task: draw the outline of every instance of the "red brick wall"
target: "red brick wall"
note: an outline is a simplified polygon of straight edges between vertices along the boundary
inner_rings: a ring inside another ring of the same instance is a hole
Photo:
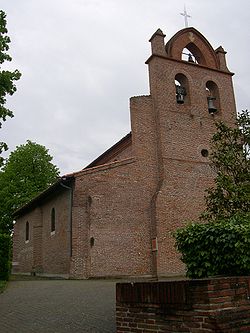
[[[50,274],[69,274],[70,256],[70,224],[69,215],[70,213],[69,190],[65,190],[55,197],[43,205],[42,209],[43,211],[43,233],[42,237],[43,241],[42,245],[43,259],[43,271]],[[51,209],[55,207],[55,233],[51,235]]]
[[[155,145],[151,152],[157,154],[158,172],[158,187],[155,193],[154,201],[155,213],[155,227],[158,240],[158,250],[156,259],[158,276],[166,276],[184,273],[184,268],[174,247],[174,240],[171,233],[188,220],[196,220],[204,208],[204,190],[213,184],[214,175],[209,166],[209,158],[201,156],[201,149],[209,149],[209,142],[215,130],[215,121],[223,120],[231,125],[235,115],[235,104],[231,73],[219,70],[211,60],[217,57],[215,51],[211,59],[211,49],[204,40],[193,31],[193,35],[181,34],[171,42],[171,54],[166,53],[163,39],[158,35],[151,40],[152,44],[157,43],[156,52],[148,59],[149,70],[150,92],[153,103],[152,112],[154,116],[154,124],[140,130],[149,133],[154,131],[157,133]],[[196,42],[207,61],[207,67],[180,60],[181,47],[190,39]],[[220,97],[220,108],[214,116],[208,113],[206,82],[211,80],[217,84]],[[178,73],[186,76],[188,83],[188,95],[184,104],[176,104],[176,97],[175,78]],[[132,125],[134,120],[132,116]]]
[[[131,137],[129,133],[127,136],[122,139],[117,143],[115,144],[118,145],[114,148],[111,147],[108,151],[104,152],[101,156],[97,158],[97,161],[93,161],[90,166],[91,167],[95,166],[94,167],[109,163],[118,161],[132,157],[132,150]]]
[[[69,274],[70,251],[69,244],[70,231],[69,226],[69,194],[67,190],[65,190],[42,205],[18,218],[14,227],[13,267],[13,272],[29,273],[32,272],[54,274]],[[56,214],[56,227],[55,234],[51,235],[51,210],[54,206]],[[25,229],[26,221],[28,221],[30,225],[30,238],[28,242],[25,242]]]
[[[120,161],[124,159],[126,159],[132,157],[132,145],[131,145],[127,147],[123,150],[124,151],[119,152],[116,156],[112,158],[109,162],[113,162]]]
[[[218,278],[202,280],[173,281],[144,283],[129,283],[117,284],[116,291],[116,311],[117,333],[161,333],[165,332],[208,333],[217,332],[229,333],[250,332],[250,277],[233,277],[231,278]]]
[[[98,167],[83,174],[76,178],[73,212],[73,251],[71,271],[72,276],[77,277],[112,276],[139,275],[143,276],[151,275],[150,211],[150,192],[145,190],[144,185],[136,175],[138,168],[138,161],[131,159],[110,164],[110,166]]]
[[[207,67],[175,59],[175,49],[190,37],[186,34],[172,41],[171,48],[172,55],[167,54],[164,46],[163,35],[156,34],[151,40],[152,44],[157,43],[153,48],[153,56],[148,60],[149,68],[150,96],[131,97],[130,106],[132,134],[132,152],[133,161],[126,160],[101,166],[83,171],[76,176],[73,216],[73,251],[71,275],[81,277],[97,276],[148,275],[168,276],[184,274],[185,269],[174,247],[173,231],[188,220],[197,219],[204,207],[204,190],[213,184],[214,175],[209,166],[209,159],[201,155],[201,149],[209,149],[209,142],[215,130],[215,122],[223,119],[229,123],[235,115],[235,105],[231,73],[219,70],[216,53],[200,35],[191,35],[196,39],[201,52],[203,52],[207,62]],[[213,116],[208,112],[206,84],[210,79],[218,85],[220,97],[220,110]],[[179,73],[184,74],[188,81],[188,102],[181,105],[176,103],[175,88],[175,76]],[[157,238],[158,250],[152,252],[151,241]]]
[[[189,50],[193,53],[196,51],[195,48],[197,49],[198,60],[199,64],[212,68],[217,69],[215,68],[220,68],[217,56],[213,49],[209,43],[203,35],[198,31],[191,27],[189,28],[183,29],[177,32],[169,41],[166,46],[166,50],[169,56],[175,59],[181,60],[182,56],[182,52],[184,48],[186,48],[188,44],[192,43],[196,46],[190,46]]]
[[[71,270],[72,277],[82,278],[98,276],[151,276],[155,274],[151,246],[151,240],[156,237],[156,231],[153,227],[152,221],[154,214],[152,207],[152,199],[157,187],[157,172],[158,166],[155,148],[156,143],[155,118],[152,108],[152,98],[149,96],[131,97],[132,139],[132,158],[108,164],[84,171],[76,175],[73,214],[73,252]],[[91,238],[95,240],[91,247]]]
[[[69,270],[69,241],[68,224],[69,199],[67,191],[62,195],[49,199],[42,209],[42,239],[40,225],[36,229],[36,246],[32,251],[32,241],[25,247],[20,244],[20,261],[25,262],[24,253],[36,253],[34,261],[37,268],[40,264],[47,273],[61,273],[70,271],[71,277],[86,278],[96,276],[159,276],[184,275],[185,269],[174,247],[173,231],[187,221],[197,219],[204,207],[204,190],[213,184],[214,175],[209,166],[209,159],[201,155],[201,149],[209,149],[209,141],[215,130],[215,122],[222,119],[231,124],[235,113],[235,104],[231,73],[227,71],[223,52],[220,53],[220,62],[217,54],[203,37],[190,28],[179,33],[168,43],[166,52],[163,35],[159,30],[151,39],[153,53],[148,61],[149,69],[150,96],[131,97],[130,103],[132,138],[132,145],[123,143],[124,151],[120,151],[121,146],[117,146],[102,157],[95,167],[85,169],[75,175],[75,183],[72,212],[72,256]],[[202,64],[195,64],[180,60],[181,47],[188,41],[197,42],[197,46],[204,57]],[[211,80],[217,84],[220,98],[220,108],[215,115],[208,114],[206,83]],[[185,75],[188,85],[186,102],[181,105],[176,102],[175,78],[177,74]],[[50,235],[50,211],[55,206],[60,223],[60,228],[54,235]],[[20,229],[26,218],[22,217],[22,222],[17,221],[16,238],[24,232]]]
[[[14,226],[13,245],[13,272],[16,273],[20,272],[24,273],[28,273],[32,272],[33,268],[33,263],[34,255],[33,251],[34,239],[34,226],[39,225],[41,216],[39,207],[33,211],[23,216],[17,220]],[[29,222],[29,239],[30,240],[26,241],[26,222]]]

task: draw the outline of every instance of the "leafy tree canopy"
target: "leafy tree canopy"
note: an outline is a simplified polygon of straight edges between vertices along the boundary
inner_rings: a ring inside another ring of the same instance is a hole
[[[16,85],[13,83],[21,77],[21,73],[17,70],[13,71],[3,70],[0,68],[0,128],[2,127],[2,123],[9,117],[13,117],[13,112],[6,107],[6,99],[7,95],[13,95],[16,90]],[[12,59],[10,55],[7,52],[9,49],[10,38],[6,35],[8,31],[6,27],[6,15],[1,9],[0,12],[0,67],[5,61],[11,61]],[[0,142],[0,154],[5,150],[7,150],[7,144],[3,142]],[[2,163],[4,158],[0,158],[0,166]]]
[[[44,190],[55,181],[59,175],[59,169],[51,163],[52,158],[49,154],[47,149],[43,146],[28,140],[26,144],[18,146],[10,155],[0,174],[0,200],[1,204],[0,209],[0,233],[10,233],[13,227],[12,213],[18,208],[29,201],[42,191]]]
[[[202,216],[203,219],[208,220],[214,220],[224,218],[228,218],[237,214],[243,214],[250,211],[250,131],[250,115],[248,110],[241,112],[237,119],[236,125],[233,129],[222,122],[217,124],[217,130],[212,139],[211,151],[212,149],[211,159],[212,165],[217,173],[215,181],[215,187],[207,190],[206,203],[206,209]]]
[[[250,155],[250,113],[246,110],[240,114],[234,127],[229,127],[225,124],[221,122],[217,124],[217,130],[212,139],[211,152],[211,157],[212,166],[217,173],[215,180],[215,186],[207,190],[206,203],[206,209],[200,218],[207,223],[189,223],[186,227],[178,229],[174,234],[177,249],[182,253],[182,261],[186,264],[187,270],[187,276],[194,278],[199,278],[217,275],[250,275]]]

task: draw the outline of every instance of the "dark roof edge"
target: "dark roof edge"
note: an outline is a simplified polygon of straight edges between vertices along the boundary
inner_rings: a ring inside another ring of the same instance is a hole
[[[13,213],[13,217],[17,217],[20,215],[21,215],[32,208],[38,205],[46,196],[54,191],[61,186],[63,186],[60,184],[69,184],[74,178],[74,176],[62,176],[54,183],[35,197],[25,204],[19,208]]]
[[[61,177],[53,184],[34,198],[24,205],[19,208],[13,213],[13,217],[17,217],[30,210],[30,209],[35,207],[46,198],[46,196],[53,192],[54,191],[62,185],[59,184],[67,184],[71,182],[75,178],[75,174],[80,173],[78,172],[76,173],[72,173]],[[123,145],[128,141],[128,143],[132,136],[131,132],[130,132],[120,140],[108,149],[83,169],[81,171],[95,167],[97,163],[108,155],[109,153]]]
[[[130,132],[120,140],[108,149],[102,154],[99,156],[93,161],[83,169],[83,170],[91,168],[95,166],[96,166],[96,164],[113,150],[114,150],[124,143],[125,142],[130,139],[132,135],[131,132]]]

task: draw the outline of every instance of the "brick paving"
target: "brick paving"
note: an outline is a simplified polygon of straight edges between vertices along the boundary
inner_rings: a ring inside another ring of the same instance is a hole
[[[40,333],[64,333],[69,332],[76,333],[81,332],[102,333],[115,333],[115,282],[111,281],[95,280],[82,281],[78,280],[39,280],[35,281],[10,281],[6,290],[0,296],[0,333],[29,333],[33,332]]]

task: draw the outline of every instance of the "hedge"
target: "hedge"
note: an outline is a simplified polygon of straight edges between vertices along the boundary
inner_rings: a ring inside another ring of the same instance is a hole
[[[10,269],[10,252],[11,242],[11,238],[9,235],[5,234],[0,234],[0,280],[7,280],[9,279]]]
[[[174,235],[176,242],[176,246],[178,250],[182,255],[182,261],[186,264],[187,272],[187,276],[191,278],[202,278],[210,276],[223,275],[231,276],[242,275],[250,275],[250,227],[249,214],[243,218],[236,219],[234,218],[204,224],[198,223],[190,223],[185,227],[177,230]]]

